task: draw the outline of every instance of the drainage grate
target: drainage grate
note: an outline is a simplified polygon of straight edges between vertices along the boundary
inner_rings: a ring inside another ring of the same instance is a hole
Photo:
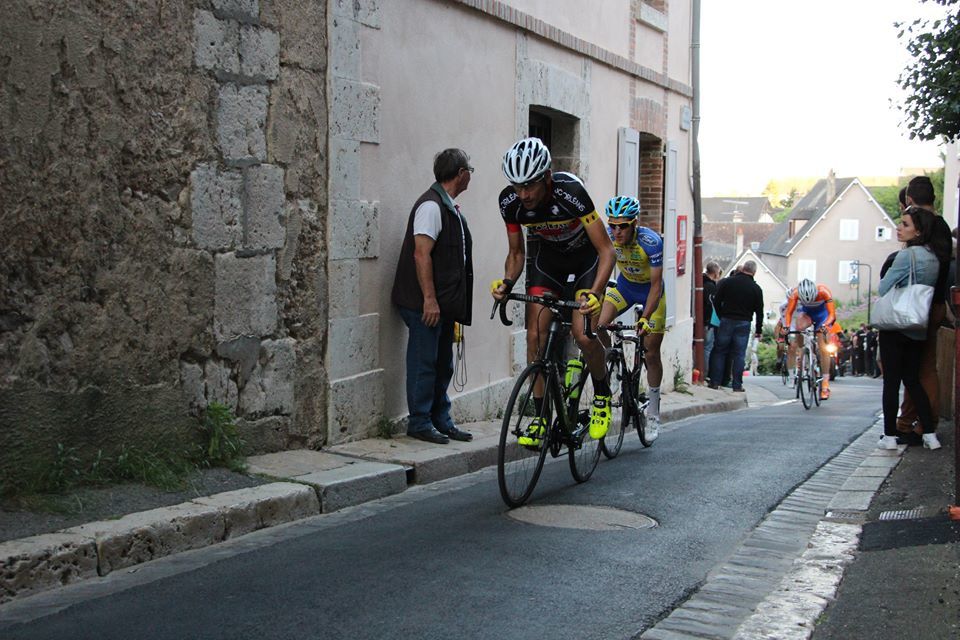
[[[866,512],[855,510],[831,510],[826,512],[825,519],[830,521],[855,524],[863,524],[866,520]]]
[[[923,506],[908,510],[895,510],[882,512],[879,517],[880,522],[881,521],[916,519],[924,517],[926,510]]]

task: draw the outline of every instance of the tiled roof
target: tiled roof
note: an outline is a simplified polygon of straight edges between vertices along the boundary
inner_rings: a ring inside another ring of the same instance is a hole
[[[742,214],[742,222],[759,222],[762,214],[771,214],[774,210],[765,196],[756,197],[721,197],[701,198],[704,222],[733,222],[733,212],[738,211]]]

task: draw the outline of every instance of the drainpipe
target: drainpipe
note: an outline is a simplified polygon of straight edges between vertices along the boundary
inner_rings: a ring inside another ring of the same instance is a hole
[[[699,379],[701,383],[705,380],[707,372],[704,360],[704,346],[705,328],[703,322],[703,278],[702,255],[702,216],[699,145],[698,141],[700,118],[700,28],[701,0],[692,0],[691,58],[692,104],[692,180],[694,215],[693,246],[693,265],[695,290],[694,301],[694,368],[700,371]]]

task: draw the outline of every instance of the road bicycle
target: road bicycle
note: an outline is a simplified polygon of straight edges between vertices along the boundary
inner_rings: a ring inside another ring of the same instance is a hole
[[[778,362],[782,383],[786,386],[790,380],[789,380],[788,357],[788,346],[784,343],[784,352],[778,357]]]
[[[506,314],[507,302],[511,300],[542,305],[551,316],[546,342],[537,359],[528,365],[518,377],[505,407],[498,446],[497,475],[502,500],[511,508],[523,505],[532,493],[540,476],[547,452],[555,458],[567,447],[571,475],[579,483],[587,481],[594,472],[600,458],[600,442],[589,436],[593,391],[591,377],[584,366],[582,355],[567,362],[565,358],[565,347],[571,324],[564,316],[581,307],[579,302],[561,300],[551,295],[536,296],[511,292],[503,300],[495,302],[491,319],[499,307],[501,323],[508,326],[512,325]],[[519,445],[518,438],[529,435],[534,422],[547,426],[538,436],[539,445]],[[583,316],[586,336],[594,338],[588,316]],[[542,389],[542,403],[534,400],[534,388]],[[580,408],[585,398],[586,406]]]
[[[631,427],[635,429],[642,444],[646,447],[652,446],[653,441],[647,439],[646,428],[647,424],[646,409],[649,403],[647,396],[641,389],[643,371],[645,367],[645,352],[643,336],[636,334],[635,327],[618,323],[602,325],[597,328],[607,331],[613,335],[612,345],[607,354],[607,378],[610,382],[613,412],[620,408],[620,422],[613,421],[610,429],[601,442],[601,450],[608,459],[614,458],[621,450],[625,431]],[[637,317],[642,312],[638,308]]]
[[[803,345],[798,356],[798,360],[794,378],[794,384],[796,388],[796,395],[801,401],[805,409],[809,409],[813,405],[819,406],[821,402],[822,377],[819,347],[813,327],[809,327],[802,331],[787,331],[788,340],[790,335],[801,335],[803,339]]]

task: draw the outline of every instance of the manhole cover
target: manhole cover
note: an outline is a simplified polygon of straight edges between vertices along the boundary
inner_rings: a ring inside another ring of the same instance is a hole
[[[645,529],[657,526],[657,522],[646,515],[610,507],[575,505],[542,505],[522,507],[508,512],[508,516],[519,521],[542,526],[600,531]]]

